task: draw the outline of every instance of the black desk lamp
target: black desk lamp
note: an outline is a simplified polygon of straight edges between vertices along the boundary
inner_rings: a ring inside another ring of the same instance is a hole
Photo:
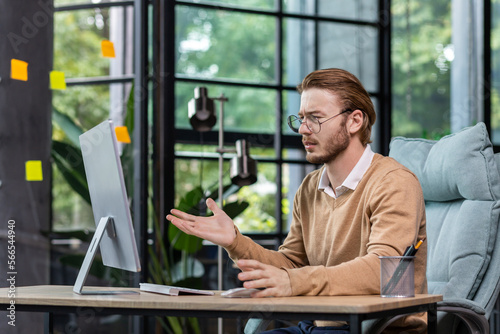
[[[205,87],[196,87],[194,90],[194,98],[189,101],[188,108],[190,122],[194,130],[202,132],[210,131],[216,122],[214,100],[220,101],[218,147],[217,151],[219,154],[219,183],[218,188],[219,206],[223,209],[223,160],[223,153],[236,153],[236,156],[231,159],[230,175],[232,183],[241,186],[251,185],[257,181],[257,173],[256,162],[248,156],[249,146],[245,140],[240,140],[236,141],[236,149],[228,149],[224,148],[224,112],[223,105],[228,99],[222,94],[217,98],[209,98],[207,88]],[[218,250],[218,290],[223,290],[223,249],[219,245]],[[223,325],[222,318],[218,318],[218,333],[223,333]]]

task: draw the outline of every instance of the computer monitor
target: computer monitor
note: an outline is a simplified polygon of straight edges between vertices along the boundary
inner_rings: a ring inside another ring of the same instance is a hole
[[[134,272],[139,272],[141,268],[136,244],[128,200],[114,127],[112,121],[108,120],[87,131],[79,137],[92,208],[96,226],[96,230],[90,244],[73,288],[74,292],[78,294],[109,294],[122,293],[118,291],[82,291],[86,279],[98,248],[100,248],[103,264],[107,266]]]

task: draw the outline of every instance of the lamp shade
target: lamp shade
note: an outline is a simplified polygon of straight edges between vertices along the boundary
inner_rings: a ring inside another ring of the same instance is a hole
[[[190,123],[193,129],[201,132],[210,131],[216,122],[216,118],[213,99],[209,98],[207,92],[207,87],[196,87],[194,90],[194,98],[189,101],[188,106],[188,114],[190,121]]]
[[[255,160],[250,157],[248,153],[248,143],[244,140],[237,140],[236,143],[236,151],[237,155],[231,159],[230,170],[230,175],[232,183],[240,186],[244,186],[252,184],[257,181],[257,171],[256,164]]]

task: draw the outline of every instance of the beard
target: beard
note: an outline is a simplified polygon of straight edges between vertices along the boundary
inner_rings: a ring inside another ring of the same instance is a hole
[[[339,154],[346,150],[350,143],[350,138],[346,128],[346,122],[344,121],[340,126],[340,131],[334,136],[332,136],[332,140],[327,142],[323,144],[324,150],[323,148],[324,153],[308,153],[306,156],[306,160],[311,163],[316,164],[324,164],[332,161],[339,156]]]

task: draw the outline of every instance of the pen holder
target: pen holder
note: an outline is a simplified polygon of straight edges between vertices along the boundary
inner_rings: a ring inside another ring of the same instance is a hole
[[[381,281],[380,289],[382,297],[414,297],[415,293],[414,280],[414,256],[380,256],[381,272],[380,277]]]

